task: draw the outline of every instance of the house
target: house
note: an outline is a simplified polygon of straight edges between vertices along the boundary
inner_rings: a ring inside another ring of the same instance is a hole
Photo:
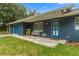
[[[30,37],[30,35],[44,37],[52,38],[57,39],[63,39],[75,41],[79,41],[79,9],[77,9],[73,10],[72,7],[67,7],[69,6],[62,8],[51,11],[43,14],[36,15],[34,16],[35,15],[22,19],[9,23],[8,24],[8,30],[10,31],[7,31],[11,34],[25,35],[29,35]]]

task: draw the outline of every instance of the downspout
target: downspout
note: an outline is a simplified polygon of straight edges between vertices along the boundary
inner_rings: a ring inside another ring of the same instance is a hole
[[[52,19],[51,21],[51,39],[52,37]]]

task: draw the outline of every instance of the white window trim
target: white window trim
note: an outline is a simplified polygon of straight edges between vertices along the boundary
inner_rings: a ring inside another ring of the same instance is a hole
[[[31,34],[35,35],[39,35],[41,31],[42,33],[43,31],[43,27],[40,29],[38,28],[40,28],[39,25],[40,24],[42,24],[42,27],[43,25],[43,22],[36,22],[35,24],[34,22],[34,26],[33,33]],[[34,27],[36,26],[37,28]],[[37,24],[37,27],[36,25]],[[40,25],[40,26],[41,26],[41,25]]]
[[[37,24],[37,25],[42,23],[43,25],[43,22],[36,22],[38,23],[34,23],[34,31],[43,32],[43,28],[41,29],[37,29],[35,28],[35,24]]]
[[[79,30],[79,26],[77,26],[76,22],[77,18],[79,18],[79,17],[77,17],[75,19],[75,30]]]

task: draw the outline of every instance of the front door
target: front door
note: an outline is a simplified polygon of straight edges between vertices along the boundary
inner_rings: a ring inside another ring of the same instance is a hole
[[[54,20],[56,21],[52,21],[52,37],[54,38],[58,38],[59,34],[59,24],[58,20]]]

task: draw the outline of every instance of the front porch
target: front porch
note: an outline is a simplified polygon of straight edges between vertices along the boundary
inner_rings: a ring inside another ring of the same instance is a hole
[[[41,37],[45,37],[48,38],[46,37],[51,38],[60,39],[60,35],[61,37],[60,32],[61,28],[60,27],[60,22],[61,20],[60,19],[56,19],[54,20],[50,19],[50,20],[41,21],[37,22],[27,23],[23,23],[23,27],[25,27],[23,29],[24,33],[23,31],[24,35],[33,36]]]
[[[63,39],[58,40],[47,38],[41,37],[31,36],[27,36],[15,35],[11,35],[11,36],[21,39],[26,40],[32,42],[36,44],[42,45],[48,47],[55,47],[59,44],[65,44],[66,42],[66,40],[61,40]]]

